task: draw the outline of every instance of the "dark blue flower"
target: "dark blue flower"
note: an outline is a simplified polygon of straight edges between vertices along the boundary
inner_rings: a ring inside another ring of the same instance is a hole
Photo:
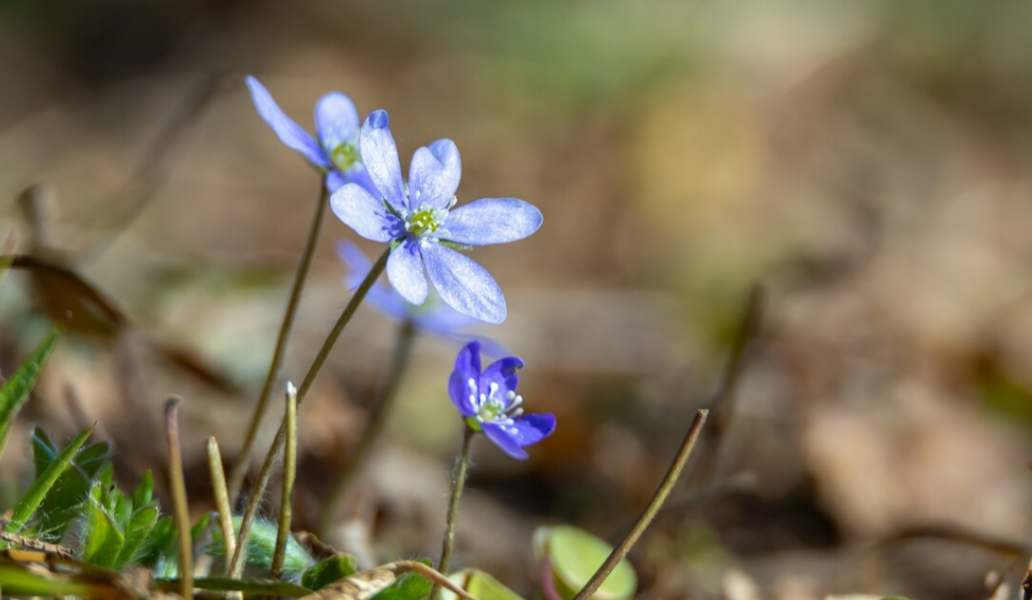
[[[468,334],[468,330],[485,323],[459,313],[432,296],[420,307],[408,302],[390,286],[377,281],[370,289],[364,302],[373,306],[388,316],[399,321],[409,321],[418,329],[459,344],[465,344],[473,339],[480,340],[483,352],[490,356],[503,356],[509,352],[497,341],[485,336]],[[337,248],[338,254],[350,271],[345,278],[345,286],[352,290],[358,287],[370,270],[372,264],[359,248],[347,241],[341,241]]]
[[[553,433],[556,426],[555,416],[547,413],[524,415],[522,407],[523,397],[517,394],[518,371],[524,364],[521,359],[514,357],[500,359],[481,371],[480,344],[476,341],[471,341],[459,353],[449,383],[449,392],[451,399],[470,427],[485,434],[490,440],[510,456],[519,459],[526,459],[528,455],[523,448],[541,441]]]
[[[461,164],[458,150],[452,140],[442,139],[416,151],[411,162],[408,183],[403,179],[399,157],[385,111],[379,110],[369,115],[362,127],[360,137],[361,158],[376,188],[375,193],[360,185],[344,185],[331,198],[331,208],[343,222],[367,239],[393,244],[386,268],[389,282],[411,304],[422,305],[428,294],[427,275],[441,298],[458,312],[489,323],[499,323],[507,317],[505,299],[495,280],[481,265],[454,250],[518,240],[533,234],[543,222],[540,210],[516,198],[484,198],[453,210],[457,200],[455,195],[461,176]]]
[[[317,103],[315,110],[316,138],[312,136],[282,111],[266,88],[254,76],[247,76],[246,81],[259,115],[273,130],[285,145],[298,152],[313,166],[326,173],[326,186],[332,193],[347,183],[354,182],[372,191],[376,189],[361,161],[358,149],[359,125],[359,116],[354,104],[348,96],[339,92],[326,93]]]

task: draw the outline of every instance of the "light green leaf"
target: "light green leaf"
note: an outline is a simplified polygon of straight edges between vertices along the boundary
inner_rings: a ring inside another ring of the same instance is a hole
[[[553,579],[556,591],[564,598],[572,600],[614,549],[604,541],[582,530],[570,526],[540,527],[534,534],[535,551],[541,561],[548,557],[551,561]],[[633,597],[637,588],[637,576],[629,563],[625,559],[616,566],[593,596],[594,600],[627,600]]]
[[[41,370],[55,347],[59,336],[59,330],[53,329],[34,353],[6,382],[0,390],[0,456],[2,456],[13,420],[19,410],[28,398],[31,391],[35,385]]]
[[[451,581],[479,600],[524,600],[520,596],[500,582],[491,575],[478,569],[465,569],[448,576]],[[445,590],[442,595],[442,600],[453,600],[457,597],[452,593]]]
[[[5,528],[7,533],[18,533],[28,522],[63,472],[69,467],[75,454],[80,450],[94,429],[91,427],[79,435],[57,458],[33,483],[12,510],[12,514]]]
[[[420,574],[413,572],[403,574],[393,583],[375,595],[369,600],[419,600],[430,594],[433,586],[432,582]],[[417,561],[430,567],[432,561],[424,559]]]

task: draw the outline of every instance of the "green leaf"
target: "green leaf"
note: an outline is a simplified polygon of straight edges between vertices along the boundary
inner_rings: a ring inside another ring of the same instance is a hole
[[[568,526],[540,527],[534,534],[535,551],[541,561],[546,557],[551,560],[552,573],[556,591],[567,600],[574,598],[614,549],[604,541],[582,530]],[[597,600],[627,600],[633,597],[637,588],[637,576],[629,563],[624,559],[614,569],[592,597]]]
[[[406,573],[395,582],[374,596],[371,600],[419,600],[425,597],[431,592],[433,584],[421,575],[414,573]]]
[[[134,514],[126,530],[125,540],[114,563],[113,568],[120,569],[132,562],[140,550],[158,521],[159,511],[156,506],[146,506]]]
[[[59,336],[59,330],[55,328],[48,335],[34,353],[7,381],[0,390],[0,457],[3,452],[13,419],[21,407],[26,401],[35,385],[41,370],[55,347]]]
[[[176,543],[176,533],[172,516],[165,516],[158,520],[151,532],[149,538],[144,542],[137,559],[138,564],[148,567],[155,567],[162,557],[173,554]]]
[[[85,533],[85,538],[81,551],[83,560],[99,566],[110,567],[114,565],[125,542],[125,534],[107,508],[111,501],[106,492],[103,483],[98,480],[90,491],[87,509],[87,523]]]
[[[252,523],[245,564],[262,572],[266,572],[270,569],[278,532],[276,524],[261,520],[256,518]],[[291,534],[287,539],[286,550],[283,568],[284,574],[295,575],[304,571],[310,567],[315,562]],[[225,552],[221,528],[215,528],[212,532],[212,543],[205,549],[208,554],[219,557],[224,556]],[[237,516],[233,518],[234,530],[238,535],[242,517]]]
[[[523,600],[521,597],[489,574],[478,569],[465,569],[450,576],[449,579],[478,600]],[[441,600],[447,600],[456,598],[455,594],[445,590]]]
[[[410,572],[404,574],[389,586],[374,596],[369,600],[419,600],[430,594],[433,586],[432,582],[415,572]],[[432,564],[429,559],[422,559],[417,561],[428,566]]]
[[[136,510],[149,505],[153,502],[153,495],[154,479],[151,471],[147,470],[144,474],[140,482],[134,491],[132,497],[133,506]]]
[[[69,467],[75,454],[82,448],[94,428],[90,427],[69,444],[57,458],[33,483],[12,510],[12,514],[5,528],[7,533],[18,533],[28,522],[63,472]]]
[[[37,511],[38,519],[37,531],[53,540],[60,539],[68,528],[81,513],[81,505],[84,501],[96,474],[108,461],[110,454],[110,445],[106,442],[100,442],[83,448],[74,458],[70,468],[64,471],[44,500]],[[41,428],[35,428],[32,439],[34,459],[37,479],[58,456],[58,449]]]
[[[337,554],[321,561],[309,568],[302,574],[301,583],[304,587],[314,590],[318,590],[325,586],[340,580],[357,572],[357,563],[355,557],[351,555]]]
[[[272,596],[292,598],[298,598],[313,593],[310,589],[286,582],[273,580],[253,579],[245,579],[239,580],[227,578],[200,578],[193,581],[195,588],[212,591],[239,591],[252,596]],[[180,588],[180,579],[162,579],[153,581],[151,585],[152,589],[163,591],[178,592]]]

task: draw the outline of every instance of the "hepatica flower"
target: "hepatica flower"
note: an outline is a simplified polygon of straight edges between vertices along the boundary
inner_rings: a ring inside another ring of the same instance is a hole
[[[547,413],[537,414],[523,414],[523,398],[517,393],[518,379],[518,369],[523,368],[523,361],[515,357],[507,357],[495,362],[482,371],[481,366],[479,341],[472,341],[459,352],[449,383],[449,393],[452,401],[471,428],[482,433],[503,451],[516,459],[526,459],[528,455],[523,448],[541,441],[553,433],[556,426],[555,416]]]
[[[379,281],[370,288],[364,301],[396,321],[410,321],[417,329],[460,344],[464,344],[474,339],[479,341],[485,354],[492,356],[503,356],[508,352],[502,345],[489,337],[469,334],[468,330],[484,323],[459,313],[438,299],[431,296],[422,306],[412,305],[390,286]],[[371,261],[353,244],[347,241],[341,241],[337,248],[338,255],[350,270],[345,279],[345,286],[349,289],[356,289],[365,278],[372,266]]]
[[[490,323],[501,323],[506,317],[505,299],[496,282],[483,266],[455,250],[478,246],[511,242],[529,236],[541,226],[541,212],[529,203],[513,198],[485,198],[457,208],[456,193],[461,176],[461,163],[458,150],[452,140],[442,139],[417,150],[412,159],[407,183],[403,178],[396,145],[388,126],[389,119],[386,111],[379,110],[370,114],[360,130],[360,156],[375,187],[375,192],[357,184],[345,184],[331,198],[331,208],[343,222],[367,239],[392,244],[386,268],[390,284],[410,303],[421,306],[428,296],[427,275],[441,299],[460,313]]]
[[[282,111],[266,88],[254,76],[247,76],[246,81],[258,113],[277,135],[282,143],[301,154],[310,164],[326,174],[327,189],[332,193],[350,181],[372,190],[376,190],[361,162],[358,148],[359,126],[359,116],[354,104],[348,96],[339,92],[330,92],[321,97],[315,107],[316,136],[312,136]]]

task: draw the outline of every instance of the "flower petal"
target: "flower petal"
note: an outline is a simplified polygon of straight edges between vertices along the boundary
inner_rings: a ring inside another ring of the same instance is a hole
[[[455,143],[448,139],[440,139],[425,147],[419,148],[413,156],[409,174],[409,187],[410,205],[413,210],[423,207],[432,208],[446,208],[454,197],[461,178],[461,159]]]
[[[360,185],[353,183],[349,183],[337,190],[330,198],[330,205],[333,212],[342,222],[350,227],[361,236],[374,241],[383,242],[388,242],[395,238],[403,230],[401,224],[396,218],[389,214],[381,202],[373,197]]]
[[[482,423],[481,426],[485,435],[497,446],[510,456],[517,459],[526,460],[529,456],[522,448],[510,432],[510,428],[494,423]]]
[[[484,267],[464,255],[435,243],[423,245],[421,251],[429,277],[437,293],[444,301],[458,312],[492,324],[502,323],[506,316],[506,303],[501,290],[495,281]]]
[[[400,213],[404,213],[408,207],[404,192],[404,185],[397,148],[389,127],[389,117],[385,110],[377,110],[369,115],[362,127],[360,141],[360,152],[362,160],[377,189],[393,208]]]
[[[393,287],[405,300],[415,305],[421,305],[426,300],[428,293],[428,285],[423,270],[423,263],[420,255],[418,242],[407,240],[391,251],[386,268],[388,279]]]
[[[254,76],[247,76],[246,82],[250,90],[253,102],[260,116],[273,130],[279,138],[285,145],[298,152],[311,163],[319,167],[327,168],[331,166],[330,161],[321,147],[314,138],[281,110],[268,91]]]
[[[520,358],[510,356],[496,361],[486,368],[481,378],[481,388],[485,388],[492,383],[497,384],[503,395],[511,391],[514,392],[517,388],[519,379],[518,370],[524,366],[523,362]]]
[[[326,94],[317,102],[315,110],[315,122],[318,139],[327,155],[332,156],[333,151],[344,142],[355,143],[359,125],[359,116],[354,104],[348,96],[339,92],[331,92]]]
[[[327,172],[325,179],[325,184],[327,189],[331,194],[334,193],[350,181],[338,170],[332,170]]]
[[[510,432],[515,442],[521,446],[526,446],[538,443],[553,433],[556,427],[556,419],[554,415],[549,413],[542,413],[540,414],[528,414],[516,418],[514,423],[515,433]]]
[[[464,417],[475,416],[476,412],[470,396],[476,393],[469,385],[469,381],[478,382],[481,373],[480,346],[479,341],[473,340],[461,349],[457,356],[454,369],[449,380],[449,394],[452,401]]]
[[[527,237],[535,232],[541,226],[543,219],[541,212],[531,204],[515,198],[484,198],[454,209],[447,216],[444,225],[448,232],[447,239],[458,243],[476,246],[511,242]]]

